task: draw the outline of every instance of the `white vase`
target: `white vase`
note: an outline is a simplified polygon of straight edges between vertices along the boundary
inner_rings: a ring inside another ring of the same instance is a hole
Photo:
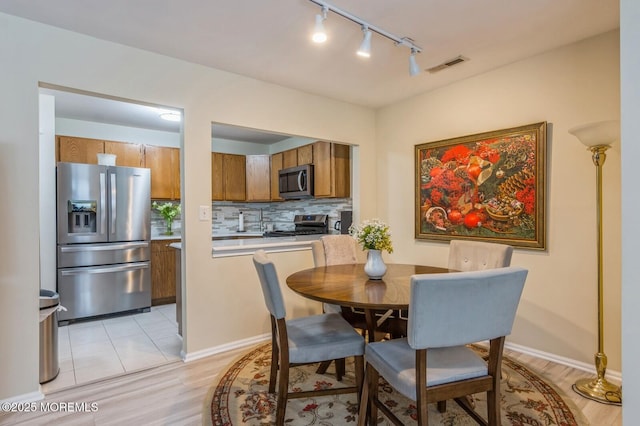
[[[371,280],[379,280],[383,277],[386,272],[387,268],[382,258],[381,252],[382,251],[378,250],[368,249],[367,262],[365,263],[364,270],[365,272]]]

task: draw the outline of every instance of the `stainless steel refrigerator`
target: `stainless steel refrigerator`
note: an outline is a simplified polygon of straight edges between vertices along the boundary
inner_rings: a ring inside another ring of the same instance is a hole
[[[135,310],[148,310],[151,305],[150,262],[150,170],[145,168],[120,167],[74,163],[57,163],[57,286],[61,305],[68,309],[58,313],[59,323],[64,324],[72,320]]]

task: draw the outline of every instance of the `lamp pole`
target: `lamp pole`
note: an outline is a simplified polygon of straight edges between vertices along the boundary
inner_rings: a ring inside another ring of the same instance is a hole
[[[607,381],[605,376],[607,364],[607,357],[604,351],[604,318],[603,314],[604,306],[603,301],[604,297],[603,274],[603,247],[602,200],[602,167],[606,159],[606,150],[610,147],[607,145],[596,145],[589,148],[592,153],[592,158],[593,162],[596,167],[596,204],[597,212],[596,216],[597,222],[597,262],[598,284],[598,351],[595,355],[595,364],[597,376],[595,379],[580,379],[572,386],[575,391],[583,396],[600,402],[619,405],[622,401],[621,387]]]

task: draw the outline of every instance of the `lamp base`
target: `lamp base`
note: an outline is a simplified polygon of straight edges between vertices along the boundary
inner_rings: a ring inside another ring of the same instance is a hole
[[[573,390],[584,397],[597,401],[597,402],[614,405],[622,405],[622,392],[620,387],[607,381],[604,377],[598,377],[593,379],[583,379],[579,380],[572,386]]]

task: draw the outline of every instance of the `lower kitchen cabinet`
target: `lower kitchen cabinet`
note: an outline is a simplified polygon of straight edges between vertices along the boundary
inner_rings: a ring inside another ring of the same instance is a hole
[[[153,306],[165,304],[176,303],[176,278],[175,249],[168,246],[172,243],[181,241],[178,239],[173,239],[169,240],[151,240],[151,297]]]

